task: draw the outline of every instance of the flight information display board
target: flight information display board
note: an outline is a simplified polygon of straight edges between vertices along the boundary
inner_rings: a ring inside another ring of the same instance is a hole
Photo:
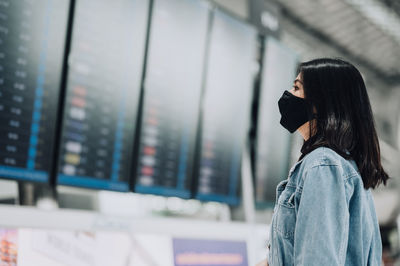
[[[69,0],[1,0],[0,5],[0,177],[26,181],[48,182],[53,162],[54,143],[63,61],[69,9]]]
[[[257,40],[257,32],[253,27],[226,14],[216,10],[213,20],[206,78],[202,125],[202,133],[200,149],[200,165],[197,173],[198,179],[196,199],[218,201],[234,205],[239,203],[239,187],[241,163],[241,155],[247,132],[249,128],[251,100],[255,75]]]
[[[290,135],[287,130],[280,126],[280,120],[281,116],[279,112],[278,101],[284,91],[291,89],[295,76],[295,71],[298,60],[297,55],[291,50],[284,46],[278,41],[272,38],[267,38],[265,41],[265,51],[263,61],[262,80],[261,80],[258,112],[257,133],[256,159],[255,166],[255,198],[257,206],[268,205],[275,203],[276,187],[280,181],[286,178],[288,173],[290,154]]]
[[[146,37],[149,2],[142,0],[118,0],[114,1],[104,0],[77,0],[75,10],[73,26],[71,49],[68,62],[68,73],[59,165],[58,184],[121,191],[129,191],[129,185],[134,136],[142,73]]]
[[[168,196],[190,197],[193,158],[194,153],[204,66],[209,14],[209,7],[205,2],[193,0],[155,0],[150,31],[146,76],[144,86],[143,120],[141,125],[140,142],[140,150],[137,165],[135,192],[150,193]]]

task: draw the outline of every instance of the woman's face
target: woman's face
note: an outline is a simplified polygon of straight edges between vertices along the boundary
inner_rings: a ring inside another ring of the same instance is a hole
[[[292,89],[289,92],[293,94],[295,96],[302,98],[304,98],[304,89],[301,74],[299,74],[294,81]],[[298,128],[297,131],[301,134],[304,139],[304,140],[308,140],[308,139],[310,136],[310,121],[308,121]],[[316,113],[315,106],[314,108],[314,112]],[[315,125],[315,123],[313,123],[313,128]]]
[[[302,83],[301,73],[299,73],[295,80],[292,88],[289,92],[293,94],[295,96],[302,98],[304,98],[303,81]]]

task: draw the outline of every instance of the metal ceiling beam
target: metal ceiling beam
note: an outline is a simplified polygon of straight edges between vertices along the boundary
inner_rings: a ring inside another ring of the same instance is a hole
[[[347,48],[339,43],[328,35],[320,30],[304,21],[299,17],[288,9],[285,6],[281,5],[281,15],[292,22],[300,27],[310,34],[317,38],[328,45],[331,46],[337,50],[351,60],[375,73],[383,79],[387,85],[391,86],[400,84],[400,74],[390,75],[378,67],[373,63],[355,54]]]

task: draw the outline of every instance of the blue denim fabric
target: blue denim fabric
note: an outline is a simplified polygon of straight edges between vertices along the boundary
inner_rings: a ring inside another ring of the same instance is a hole
[[[296,163],[291,170],[287,179],[279,183],[276,190],[276,201],[271,225],[269,243],[270,250],[268,260],[270,266],[285,265],[325,266],[336,265],[356,266],[371,265],[381,265],[382,247],[380,233],[371,191],[364,189],[362,180],[354,161],[348,161],[329,148],[318,148],[309,154],[302,160]]]

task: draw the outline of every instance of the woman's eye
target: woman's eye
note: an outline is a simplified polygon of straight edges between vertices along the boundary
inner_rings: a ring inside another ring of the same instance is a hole
[[[293,86],[293,87],[295,91],[299,90],[299,87],[295,86]]]

